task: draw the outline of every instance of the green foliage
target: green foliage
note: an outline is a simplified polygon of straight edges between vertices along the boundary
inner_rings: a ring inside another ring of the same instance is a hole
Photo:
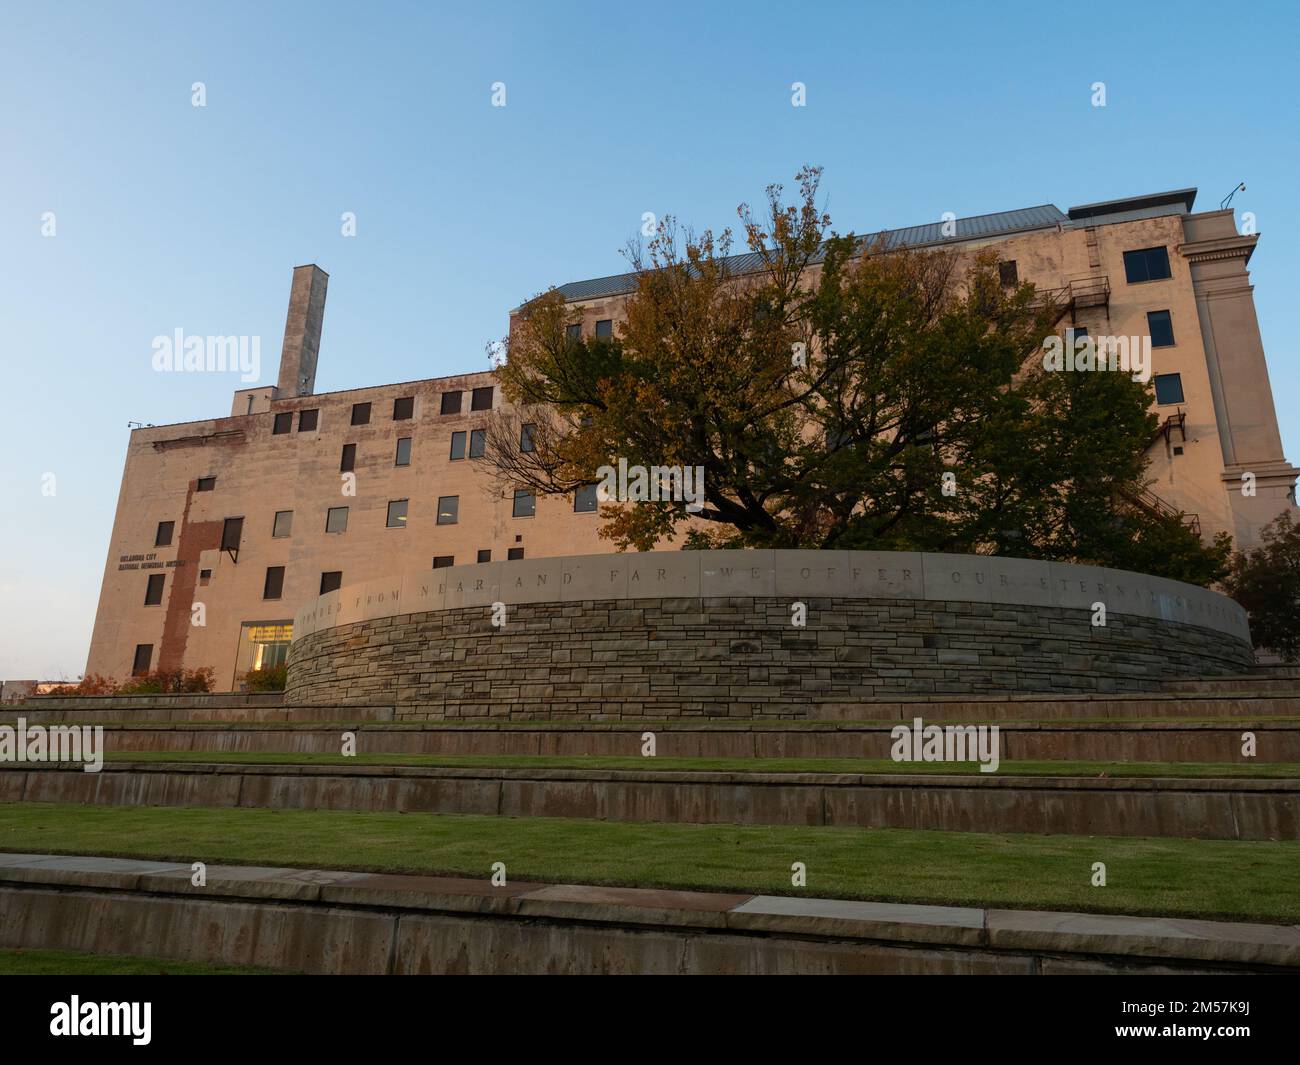
[[[1300,660],[1300,525],[1288,509],[1262,531],[1260,545],[1248,551],[1233,553],[1230,572],[1225,582],[1227,592],[1249,612],[1252,637],[1256,646],[1272,651],[1288,662]]]
[[[285,687],[287,678],[287,666],[283,665],[248,671],[243,678],[249,691],[258,692],[283,691]]]

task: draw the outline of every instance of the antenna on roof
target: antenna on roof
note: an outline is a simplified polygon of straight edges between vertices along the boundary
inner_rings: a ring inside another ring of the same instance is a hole
[[[1227,209],[1236,192],[1246,190],[1246,184],[1243,182],[1237,185],[1220,203],[1220,209]]]

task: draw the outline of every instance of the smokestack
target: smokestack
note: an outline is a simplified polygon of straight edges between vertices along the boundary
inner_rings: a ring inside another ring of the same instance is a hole
[[[279,371],[278,394],[280,399],[313,394],[328,280],[328,275],[314,264],[299,266],[294,269]]]

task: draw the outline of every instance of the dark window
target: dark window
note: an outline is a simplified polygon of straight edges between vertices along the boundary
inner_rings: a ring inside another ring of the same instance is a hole
[[[1018,285],[1018,275],[1017,262],[1014,260],[999,262],[999,276],[1000,284],[1004,287],[1014,287]]]
[[[525,490],[516,490],[514,494],[512,515],[517,518],[535,516],[535,498],[533,494]]]
[[[1158,374],[1153,377],[1157,404],[1175,404],[1184,402],[1184,395],[1181,383],[1181,377],[1179,373],[1172,373],[1168,374]]]
[[[267,567],[264,585],[263,599],[280,599],[282,595],[285,567],[281,566]]]
[[[521,547],[517,548],[508,548],[508,560],[519,560],[524,558],[524,548]]]
[[[395,466],[406,466],[410,465],[411,458],[412,438],[399,438],[397,444],[395,462]]]
[[[339,589],[341,585],[342,571],[329,571],[321,573],[320,588],[320,594],[323,595]]]
[[[395,398],[393,408],[393,420],[407,420],[413,418],[414,396]]]
[[[521,426],[520,443],[520,451],[526,453],[530,453],[535,451],[535,446],[533,437],[535,426],[532,424],[525,424]]]
[[[471,411],[491,410],[493,405],[493,386],[473,388],[471,402]]]
[[[580,487],[574,494],[574,512],[594,512],[598,510],[597,484],[591,484]]]
[[[150,668],[153,645],[136,645],[132,668],[132,676],[140,676],[148,673]]]
[[[328,508],[327,513],[326,533],[342,533],[346,531],[348,522],[348,507]]]
[[[449,391],[442,393],[441,397],[440,414],[443,415],[461,414],[462,395],[462,391]]]
[[[1175,342],[1170,312],[1166,310],[1147,312],[1149,334],[1151,338],[1152,347],[1173,346]]]
[[[486,563],[491,561],[491,549],[480,549],[477,553],[477,557],[476,561],[479,563]]]
[[[340,472],[349,472],[355,469],[356,443],[348,443],[343,445],[340,468]]]
[[[458,524],[458,496],[449,496],[447,497],[439,497],[436,524],[441,525]]]
[[[238,551],[241,545],[243,517],[225,518],[223,526],[221,545],[221,550]]]
[[[200,580],[210,580],[212,572],[211,569],[200,569]]]
[[[319,409],[307,409],[299,411],[298,432],[316,431],[318,424]]]
[[[466,433],[462,431],[460,432],[453,432],[451,439],[451,444],[450,459],[455,460],[464,459],[466,455]]]
[[[204,477],[197,480],[197,491],[203,492],[215,490],[216,477]]]
[[[1185,452],[1183,446],[1174,446],[1172,450],[1174,455],[1181,455]]]
[[[405,528],[407,523],[407,512],[408,500],[402,499],[389,502],[388,506],[386,526],[390,528]]]
[[[454,565],[454,556],[435,556],[433,560],[433,568],[446,568]]]
[[[581,338],[582,328],[581,323],[573,323],[566,326],[566,338],[573,340],[578,340]]]
[[[165,580],[165,574],[153,574],[148,577],[144,606],[161,604]]]
[[[486,430],[480,429],[470,431],[469,450],[469,458],[481,458],[485,453]]]
[[[293,416],[292,412],[284,412],[275,415],[273,425],[273,435],[280,435],[290,433],[292,428],[292,420]]]
[[[371,411],[371,403],[365,402],[352,405],[351,420],[351,425],[364,425],[370,423]]]
[[[155,542],[155,546],[169,546],[172,542],[174,527],[174,521],[163,521],[158,524]]]
[[[291,535],[293,511],[289,510],[275,513],[273,524],[273,530],[272,534],[273,538],[285,538]]]
[[[1088,328],[1084,327],[1072,327],[1069,332],[1074,339],[1088,338],[1089,334]]]
[[[1171,276],[1169,261],[1166,247],[1157,247],[1124,252],[1124,261],[1126,278],[1129,283],[1135,283],[1168,278]]]
[[[595,336],[599,339],[610,339],[613,335],[613,320],[600,320],[595,323]]]

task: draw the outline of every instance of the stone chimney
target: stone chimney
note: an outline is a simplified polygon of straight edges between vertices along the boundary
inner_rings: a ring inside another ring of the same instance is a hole
[[[313,394],[328,280],[328,275],[314,264],[299,266],[294,269],[279,371],[278,394],[281,399]]]

